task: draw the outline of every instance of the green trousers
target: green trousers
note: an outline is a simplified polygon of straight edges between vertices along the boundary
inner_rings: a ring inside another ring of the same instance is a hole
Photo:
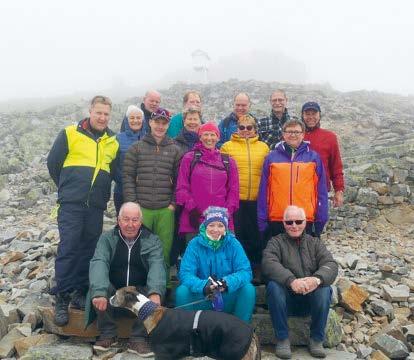
[[[158,209],[154,210],[142,208],[143,218],[143,224],[159,237],[162,243],[164,259],[166,265],[167,275],[167,282],[169,285],[170,254],[173,240],[174,228],[174,211],[169,209],[167,208]]]

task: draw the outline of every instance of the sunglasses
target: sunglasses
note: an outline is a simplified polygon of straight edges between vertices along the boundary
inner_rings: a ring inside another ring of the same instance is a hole
[[[246,130],[250,131],[253,130],[254,126],[252,125],[243,126],[245,125],[239,125],[238,128],[240,130]]]
[[[283,222],[287,225],[293,225],[294,222],[296,225],[300,225],[306,220],[287,220]]]

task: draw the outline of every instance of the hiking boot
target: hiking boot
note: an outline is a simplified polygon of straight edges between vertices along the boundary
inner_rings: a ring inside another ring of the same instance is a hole
[[[134,339],[130,339],[127,345],[127,348],[135,352],[140,356],[145,358],[154,356],[154,354],[151,349],[148,339],[144,338],[138,338]]]
[[[71,308],[78,309],[84,311],[85,309],[86,299],[86,295],[84,291],[77,289],[72,294],[72,299],[70,303],[71,307]]]
[[[287,339],[281,340],[277,340],[277,343],[275,349],[275,353],[278,358],[283,359],[291,359],[291,354],[290,341],[288,337]]]
[[[309,351],[312,356],[316,358],[324,358],[326,357],[326,353],[323,347],[323,342],[321,341],[317,341],[310,338],[309,345]]]
[[[70,302],[70,294],[66,292],[67,293],[57,293],[55,299],[55,308],[54,323],[58,326],[64,326],[68,323],[69,319],[68,307]]]
[[[100,339],[95,342],[95,346],[101,347],[107,349],[105,348],[110,348],[111,346],[116,344],[116,337],[113,337],[109,338],[104,338]]]

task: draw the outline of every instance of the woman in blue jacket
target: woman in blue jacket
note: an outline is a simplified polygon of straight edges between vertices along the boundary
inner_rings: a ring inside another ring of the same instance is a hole
[[[126,117],[128,120],[125,124],[125,130],[120,132],[116,137],[119,143],[120,149],[120,160],[118,164],[115,178],[114,197],[114,203],[117,215],[123,202],[122,170],[123,160],[128,149],[133,143],[141,139],[145,134],[143,127],[144,115],[143,111],[138,107],[134,105],[129,105],[126,112]]]
[[[181,262],[179,274],[180,285],[176,290],[176,306],[181,306],[204,298],[209,295],[215,295],[219,292],[223,300],[225,312],[230,313],[249,323],[251,319],[255,303],[255,287],[251,284],[252,273],[249,261],[241,245],[234,235],[228,228],[228,214],[226,208],[209,206],[204,214],[205,220],[200,226],[198,235],[190,241]],[[198,310],[213,309],[211,300],[206,301],[183,307],[189,310]],[[209,277],[216,281],[211,281]]]

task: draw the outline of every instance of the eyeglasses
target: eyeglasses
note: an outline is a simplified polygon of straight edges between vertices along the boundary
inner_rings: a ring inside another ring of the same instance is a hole
[[[255,127],[252,125],[243,126],[245,125],[239,125],[238,128],[240,130],[246,130],[250,131]]]
[[[272,101],[270,102],[275,103],[279,102],[281,103],[285,102],[286,99],[282,98],[275,98],[270,100]]]
[[[296,225],[300,225],[306,220],[285,220],[284,222],[285,224],[290,226],[293,225],[294,222]]]
[[[282,132],[289,135],[293,135],[297,136],[303,133],[302,131],[284,131]]]

